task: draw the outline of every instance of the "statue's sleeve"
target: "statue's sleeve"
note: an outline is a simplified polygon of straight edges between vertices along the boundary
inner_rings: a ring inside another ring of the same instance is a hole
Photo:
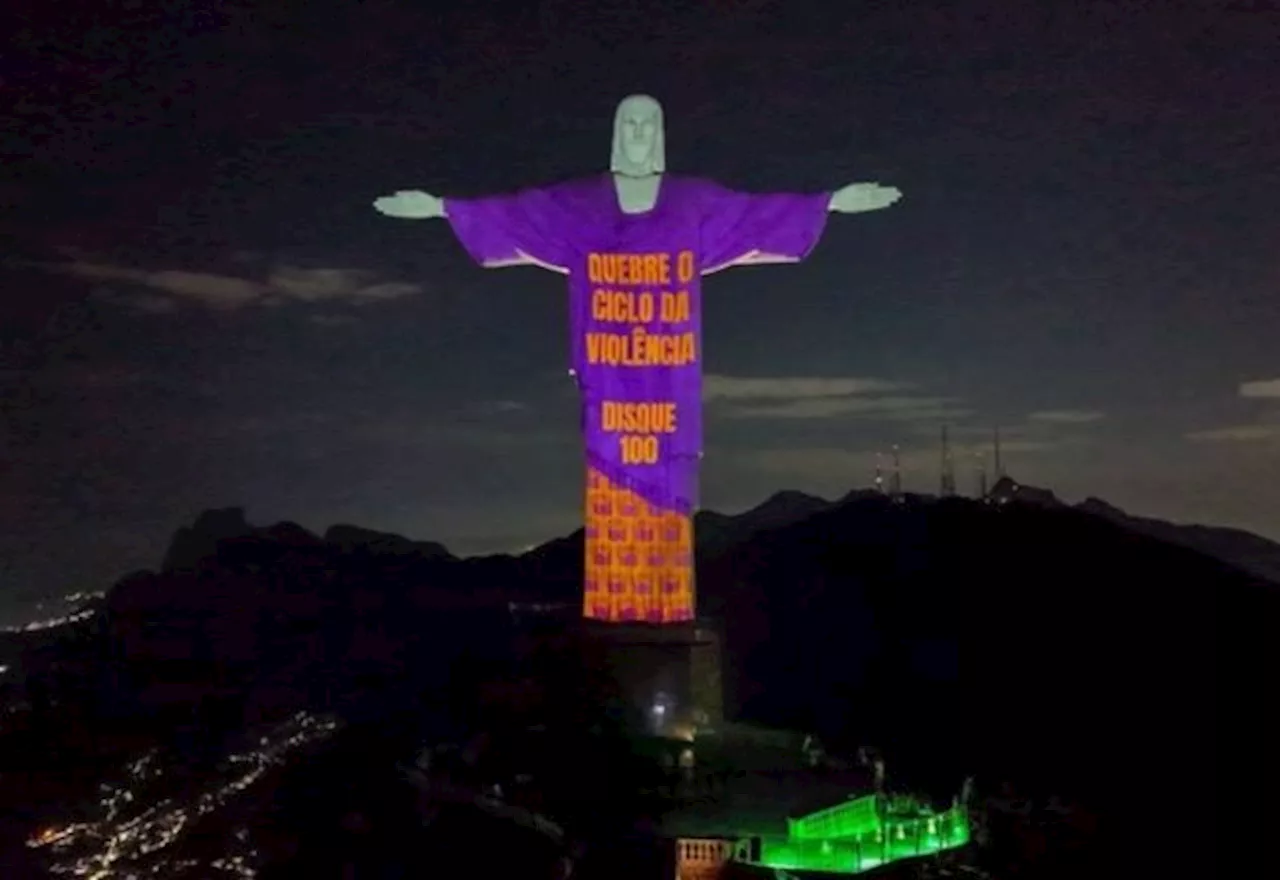
[[[475,261],[486,268],[532,265],[567,273],[570,264],[569,243],[573,230],[569,228],[568,217],[554,190],[530,189],[513,194],[473,198],[450,198],[445,201],[446,216],[455,234],[464,248]]]
[[[705,275],[731,266],[798,262],[809,254],[821,236],[828,216],[831,194],[753,194],[736,192],[713,185],[703,194],[701,226],[701,263]]]

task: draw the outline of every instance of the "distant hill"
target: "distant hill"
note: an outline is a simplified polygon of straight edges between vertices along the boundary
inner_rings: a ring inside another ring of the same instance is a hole
[[[1169,670],[1189,656],[1173,645],[1203,643],[1214,605],[1235,590],[1266,590],[1265,582],[1252,583],[1280,568],[1280,546],[1248,533],[1135,518],[1094,498],[1072,508],[1045,491],[1004,478],[993,487],[989,502],[911,496],[900,504],[874,492],[856,491],[835,502],[797,492],[781,492],[742,514],[698,513],[699,611],[723,622],[732,662],[725,681],[731,707],[781,723],[815,725],[844,723],[814,695],[820,681],[832,693],[849,692],[899,674],[941,680],[962,666],[975,670],[979,647],[1026,633],[1025,649],[1072,650],[1072,639],[1056,642],[1038,628],[1071,625],[1098,651],[1135,631],[1169,654]],[[351,659],[352,630],[371,624],[420,642],[435,614],[462,613],[504,616],[510,602],[578,604],[580,598],[582,531],[514,556],[456,558],[443,546],[351,526],[333,526],[322,538],[290,523],[255,528],[238,508],[209,511],[176,534],[159,573],[138,573],[120,582],[107,597],[106,618],[120,653],[142,663],[160,663],[171,652],[229,658],[252,670],[268,655],[286,659],[277,676],[300,675],[309,663],[320,690],[344,686],[337,668]],[[813,687],[777,688],[775,671],[784,667],[800,670]],[[1004,618],[1019,621],[1008,634],[998,630]],[[1156,627],[1158,615],[1182,615]],[[253,674],[260,689],[272,676]],[[839,657],[823,652],[840,645]]]
[[[555,601],[577,601],[580,581],[582,530],[547,542],[517,556],[505,554],[464,558],[455,557],[444,545],[350,525],[332,525],[321,538],[290,522],[257,528],[249,525],[240,507],[207,511],[175,534],[160,571],[194,570],[205,560],[216,558],[218,546],[264,548],[277,545],[380,559],[398,569],[416,566],[431,567],[435,586],[445,589],[481,581],[491,586],[506,585],[514,597],[528,594]],[[1199,525],[1182,525],[1129,514],[1094,497],[1072,507],[1061,501],[1049,490],[1021,484],[1006,475],[992,487],[989,498],[992,503],[1077,510],[1146,536],[1193,549],[1280,585],[1280,544],[1241,530]],[[710,561],[758,534],[782,528],[843,505],[883,497],[870,490],[853,490],[837,502],[793,490],[777,492],[760,504],[736,515],[706,510],[695,515],[699,560]],[[907,496],[923,503],[930,496]]]
[[[1280,590],[1264,578],[1280,549],[1255,535],[1134,518],[1093,499],[1072,508],[1044,490],[1003,480],[987,502],[911,496],[899,501],[861,490],[835,502],[786,491],[739,515],[699,513],[699,608],[724,630],[724,677],[729,707],[744,719],[815,731],[837,747],[879,742],[890,756],[890,774],[949,796],[967,773],[1084,800],[1145,839],[1157,839],[1169,820],[1139,804],[1172,804],[1178,812],[1216,799],[1215,774],[1251,774],[1265,792],[1263,764],[1221,769],[1265,754],[1275,725],[1261,695],[1277,689]],[[320,537],[292,523],[253,527],[239,508],[208,511],[177,533],[159,571],[131,574],[109,592],[101,618],[79,630],[74,653],[30,655],[46,706],[87,701],[76,730],[110,724],[179,731],[196,752],[216,753],[219,734],[309,706],[369,717],[407,700],[442,700],[462,669],[484,669],[508,649],[511,602],[579,602],[582,559],[581,531],[515,556],[455,558],[443,545],[339,525]],[[1216,750],[1218,717],[1233,729],[1232,749]]]
[[[1154,538],[1122,522],[1033,496],[1031,501],[984,505],[968,499],[913,499],[903,504],[863,496],[758,536],[703,566],[698,575],[702,606],[722,618],[731,668],[725,672],[728,703],[742,717],[817,730],[845,748],[867,740],[884,743],[900,779],[943,795],[966,767],[983,778],[1016,778],[1025,790],[1076,798],[1131,835],[1156,840],[1166,820],[1136,804],[1220,803],[1222,779],[1255,778],[1259,797],[1249,803],[1261,811],[1279,777],[1268,742],[1280,732],[1261,694],[1280,685],[1280,649],[1271,633],[1280,625],[1280,592],[1273,584],[1184,543]],[[1212,876],[1211,825],[1202,837],[1165,861],[1191,876]],[[1110,839],[1116,864],[1162,858],[1118,837]],[[1230,749],[1215,747],[1229,729]]]
[[[695,531],[699,554],[705,558],[722,552],[760,532],[789,525],[829,508],[833,502],[797,491],[783,491],[775,494],[760,504],[739,514],[729,515],[711,511],[700,511],[695,518]]]
[[[1194,549],[1228,562],[1267,580],[1280,584],[1280,544],[1240,529],[1192,524],[1175,524],[1152,518],[1133,516],[1099,499],[1091,497],[1076,505],[1076,509],[1121,525],[1136,532]]]
[[[1101,518],[1135,532],[1196,550],[1280,585],[1280,544],[1240,529],[1192,524],[1176,524],[1157,519],[1132,515],[1098,498],[1090,497],[1073,507],[1077,511]],[[997,503],[1014,503],[1044,507],[1068,507],[1049,490],[1021,484],[1006,475],[991,488],[990,499]]]

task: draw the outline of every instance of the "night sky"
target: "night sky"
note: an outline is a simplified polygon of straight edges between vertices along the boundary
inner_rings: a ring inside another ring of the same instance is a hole
[[[582,480],[563,277],[529,268],[488,271],[472,266],[444,222],[389,220],[370,209],[373,198],[403,187],[470,196],[599,172],[607,167],[613,107],[628,92],[650,92],[665,104],[668,168],[748,190],[824,190],[864,179],[900,187],[906,198],[885,212],[832,217],[821,244],[803,265],[731,269],[706,283],[707,446],[703,506],[734,512],[786,487],[834,496],[870,482],[878,453],[901,444],[907,490],[937,490],[940,425],[951,425],[959,489],[971,494],[993,424],[1002,425],[1010,473],[1074,501],[1096,494],[1137,514],[1247,528],[1280,539],[1280,51],[1280,27],[1268,4],[685,2],[308,2],[260,4],[32,4],[6,56],[0,222],[0,612],[43,595],[104,587],[128,569],[156,566],[172,532],[206,507],[244,505],[255,523],[291,519],[317,531],[341,521],[444,542],[457,553],[516,550],[575,528]]]

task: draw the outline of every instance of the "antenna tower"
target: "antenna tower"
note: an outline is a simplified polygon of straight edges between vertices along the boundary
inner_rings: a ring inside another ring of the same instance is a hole
[[[993,441],[994,439],[994,475],[996,482],[1005,476],[1002,460],[1001,451],[1001,440],[1000,429],[997,425],[994,429]]]
[[[874,489],[880,494],[886,494],[886,490],[882,465],[882,455],[877,452],[876,459]]]
[[[899,448],[896,444],[892,447],[892,461],[893,469],[890,482],[890,495],[896,500],[900,499],[902,494],[902,485]]]
[[[954,469],[949,442],[948,429],[944,424],[941,430],[942,456],[940,497],[950,497],[955,495],[955,480]]]

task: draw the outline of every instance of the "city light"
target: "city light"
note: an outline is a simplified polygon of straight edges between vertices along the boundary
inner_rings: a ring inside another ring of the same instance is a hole
[[[75,592],[62,597],[60,601],[67,609],[65,613],[33,620],[24,624],[2,627],[0,633],[27,633],[46,630],[86,620],[94,616],[98,609],[92,604],[104,598],[104,592]],[[42,612],[46,606],[43,602],[36,605],[36,612]]]
[[[154,785],[165,773],[153,750],[127,765],[122,782],[100,786],[96,820],[43,829],[27,841],[28,848],[46,850],[50,856],[48,868],[53,874],[100,880],[138,880],[149,877],[170,878],[201,867],[199,860],[165,857],[198,820],[217,811],[300,748],[328,737],[337,727],[336,720],[300,712],[260,739],[257,749],[229,756],[226,762],[225,777],[185,800],[164,799],[142,809],[144,788]],[[255,876],[256,855],[246,829],[238,829],[230,842],[229,851],[207,863],[207,867],[246,880]]]

